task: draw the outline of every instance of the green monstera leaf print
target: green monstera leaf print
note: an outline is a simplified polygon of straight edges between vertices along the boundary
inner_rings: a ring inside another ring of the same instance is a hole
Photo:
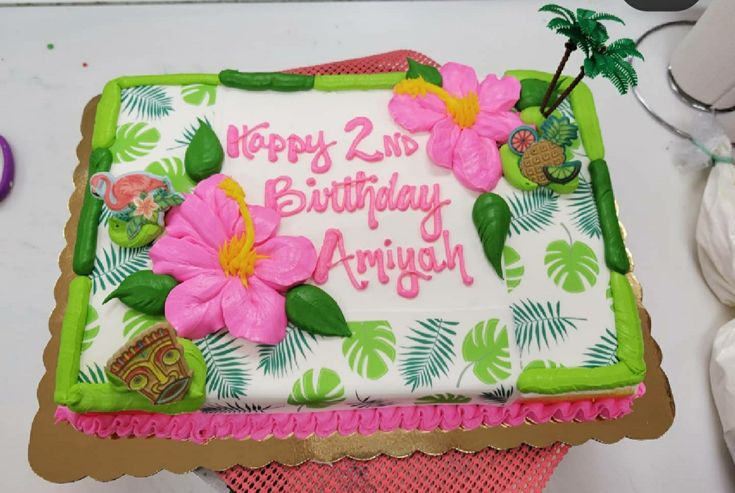
[[[322,368],[316,374],[314,369],[307,370],[303,376],[293,384],[292,391],[287,400],[288,404],[301,407],[304,406],[308,408],[317,409],[325,408],[340,402],[344,400],[344,388],[338,374],[333,370],[326,368]]]
[[[396,339],[390,324],[386,321],[365,321],[363,322],[349,322],[348,325],[352,333],[351,337],[344,339],[342,346],[342,353],[347,358],[350,368],[360,376],[372,380],[377,380],[388,373],[389,366],[396,358],[396,352],[395,347]]]
[[[503,247],[502,258],[502,262],[505,282],[508,293],[512,292],[516,288],[520,285],[525,271],[525,269],[522,263],[520,254],[513,248],[507,245]]]
[[[466,371],[471,367],[477,379],[483,383],[491,385],[508,378],[511,374],[511,367],[508,332],[505,326],[500,327],[498,318],[480,322],[465,336],[462,348],[462,357],[468,364],[461,373],[457,382],[458,388]]]
[[[181,88],[182,97],[185,102],[192,105],[199,106],[203,104],[210,107],[216,103],[217,86],[209,84],[192,84],[190,85],[186,85]]]
[[[99,318],[96,310],[91,304],[88,306],[85,326],[82,338],[81,351],[82,353],[91,347],[94,340],[100,330],[100,325],[98,321]]]
[[[471,398],[463,395],[458,395],[450,393],[442,394],[429,395],[421,397],[416,400],[416,404],[463,404],[471,402]]]
[[[547,269],[547,276],[558,286],[570,293],[581,293],[595,285],[599,271],[598,261],[595,252],[586,244],[580,241],[573,241],[568,229],[569,241],[561,240],[552,241],[547,247],[544,262]]]
[[[179,193],[188,193],[194,188],[195,184],[193,180],[186,174],[183,161],[179,158],[175,157],[163,158],[159,161],[155,161],[148,165],[145,170],[152,174],[168,178],[175,191]]]
[[[154,316],[148,315],[129,307],[125,312],[123,316],[123,336],[129,339],[131,339],[158,323],[165,322],[165,318],[162,316]]]
[[[110,149],[113,156],[113,163],[130,162],[149,154],[156,146],[160,139],[160,134],[158,130],[145,122],[130,122],[122,125],[118,128],[115,141]]]

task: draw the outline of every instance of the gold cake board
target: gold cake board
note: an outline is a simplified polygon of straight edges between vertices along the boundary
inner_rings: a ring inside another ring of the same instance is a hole
[[[550,422],[542,424],[527,423],[519,426],[481,427],[473,430],[377,432],[367,437],[356,433],[350,436],[335,434],[327,438],[311,437],[303,440],[292,437],[284,439],[271,438],[261,441],[225,439],[217,439],[203,445],[167,439],[147,438],[104,439],[86,435],[73,429],[69,424],[54,424],[55,405],[53,398],[56,365],[62,321],[67,301],[69,283],[74,276],[71,265],[73,248],[86,180],[94,117],[99,97],[95,97],[85,106],[81,126],[82,140],[77,148],[79,163],[74,172],[75,189],[69,201],[71,216],[64,229],[66,244],[59,258],[61,274],[53,290],[56,304],[49,321],[51,337],[42,356],[46,370],[38,388],[39,410],[34,419],[30,436],[29,461],[34,471],[45,479],[55,482],[71,482],[87,476],[106,482],[126,474],[139,477],[148,476],[164,469],[176,473],[186,473],[198,467],[222,470],[237,464],[248,467],[259,467],[274,461],[287,465],[296,465],[308,460],[333,462],[345,457],[366,460],[384,454],[394,457],[405,457],[416,451],[436,455],[452,449],[470,453],[486,448],[507,449],[524,444],[543,448],[559,441],[573,446],[591,440],[607,443],[617,442],[623,438],[640,439],[653,439],[662,435],[672,424],[675,410],[669,383],[661,368],[661,351],[651,335],[650,317],[641,303],[641,287],[631,273],[630,278],[639,301],[639,310],[642,321],[647,369],[645,395],[635,400],[632,413],[620,419],[565,423]]]

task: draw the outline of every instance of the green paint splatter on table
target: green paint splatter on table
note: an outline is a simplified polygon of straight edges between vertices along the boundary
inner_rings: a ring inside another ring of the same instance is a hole
[[[55,46],[54,43],[48,43],[47,45],[47,49],[52,50],[56,47]]]

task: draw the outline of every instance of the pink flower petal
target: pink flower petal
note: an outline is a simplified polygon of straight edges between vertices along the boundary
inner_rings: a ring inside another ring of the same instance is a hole
[[[222,274],[222,270],[217,257],[217,252],[209,248],[185,238],[176,238],[166,235],[157,240],[150,250],[149,254],[153,265],[152,269],[155,274],[169,274],[179,281],[185,281],[201,273]]]
[[[244,287],[239,279],[233,278],[226,285],[222,299],[222,309],[226,326],[231,334],[258,343],[275,345],[284,338],[287,322],[285,310],[285,298],[255,276],[250,276],[248,280],[248,288]]]
[[[442,76],[442,87],[447,91],[454,96],[464,97],[471,92],[477,92],[478,88],[478,80],[475,70],[471,67],[453,62],[449,62],[442,66],[439,70]]]
[[[434,125],[427,143],[427,152],[430,157],[437,165],[451,169],[454,151],[454,148],[459,138],[461,132],[460,127],[456,125],[451,117],[448,116]]]
[[[425,96],[414,97],[406,94],[396,94],[391,99],[389,103],[389,111],[394,120],[401,126],[412,133],[430,130],[435,123],[446,115],[446,112],[443,104],[434,94],[428,94]]]
[[[481,137],[472,129],[465,129],[462,133],[455,148],[453,164],[453,171],[458,180],[468,188],[479,191],[489,191],[493,189],[502,175],[502,169],[497,145],[494,141]]]
[[[481,136],[485,137],[500,143],[505,143],[513,130],[519,126],[524,125],[518,113],[504,111],[495,113],[489,113],[484,111],[480,111],[477,116],[475,123],[472,128]]]
[[[177,238],[188,238],[197,243],[208,246],[216,251],[229,237],[226,225],[220,219],[221,211],[217,209],[217,204],[209,203],[196,194],[189,194],[182,204],[166,215],[166,233]]]
[[[222,273],[218,274],[202,273],[181,283],[170,292],[165,302],[165,316],[180,336],[191,339],[197,339],[220,329],[225,326],[222,311],[222,300],[228,280]]]
[[[489,112],[510,111],[518,100],[520,96],[521,86],[520,82],[516,78],[509,76],[505,76],[500,79],[492,74],[486,77],[480,85],[478,94],[481,110]]]
[[[269,256],[256,262],[254,275],[276,290],[282,291],[289,288],[295,284],[303,282],[311,276],[315,268],[317,256],[315,249],[310,240],[302,236],[277,236],[257,247],[257,254]]]
[[[280,223],[280,216],[274,209],[248,204],[248,209],[252,218],[255,231],[255,244],[257,245],[272,237],[275,233]],[[244,233],[244,222],[239,215],[240,219],[232,235]]]

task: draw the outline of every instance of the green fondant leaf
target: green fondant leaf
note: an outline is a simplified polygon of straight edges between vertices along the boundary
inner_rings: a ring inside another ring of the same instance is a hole
[[[248,369],[245,356],[235,353],[241,346],[236,339],[224,329],[203,338],[193,341],[202,353],[207,368],[206,381],[206,387],[208,392],[216,394],[218,399],[238,399],[246,396],[247,387],[251,379]]]
[[[286,329],[286,333],[284,339],[276,345],[258,344],[258,351],[259,359],[258,369],[262,368],[265,375],[271,375],[275,377],[283,377],[299,367],[300,361],[307,359],[307,353],[312,353],[311,344],[317,343],[316,337],[289,324]]]
[[[202,119],[197,117],[197,121],[184,128],[181,135],[175,139],[176,146],[171,149],[176,149],[182,147],[187,147],[190,143],[200,126],[202,121],[206,124],[212,126],[209,120],[206,116]]]
[[[353,335],[345,339],[342,345],[342,353],[348,359],[348,363],[351,369],[360,376],[373,380],[379,379],[388,373],[389,365],[396,359],[396,352],[395,347],[396,339],[390,324],[386,321],[367,321],[363,322],[350,322],[348,325]]]
[[[498,404],[505,404],[509,400],[513,393],[513,387],[506,387],[501,385],[495,389],[487,392],[483,392],[481,395],[482,398],[490,402]]]
[[[166,116],[174,110],[172,103],[172,98],[168,96],[165,88],[160,86],[141,85],[123,89],[121,93],[121,110],[137,118],[141,118],[150,120],[159,119]]]
[[[186,173],[183,161],[177,157],[170,158],[163,158],[150,164],[146,167],[145,171],[155,175],[167,177],[170,181],[172,186],[177,193],[188,193],[194,188],[195,183]]]
[[[542,342],[548,349],[550,346],[550,337],[555,343],[564,340],[569,329],[576,329],[576,322],[586,320],[582,318],[572,317],[561,315],[561,302],[552,303],[548,301],[544,303],[530,300],[521,300],[520,302],[511,304],[511,310],[514,322],[516,343],[521,351],[528,350],[534,342],[540,351]]]
[[[206,122],[200,119],[198,128],[191,140],[186,150],[184,163],[187,174],[194,180],[198,182],[208,177],[221,171],[224,154],[222,146],[216,134],[210,125]]]
[[[501,260],[504,244],[509,231],[511,216],[510,208],[502,197],[493,193],[483,193],[475,201],[472,212],[472,218],[481,242],[485,256],[500,277],[503,278],[502,264]]]
[[[94,268],[90,276],[93,283],[92,292],[94,295],[100,289],[104,290],[119,284],[128,276],[133,273],[148,267],[149,259],[149,247],[129,248],[121,248],[114,244],[107,248],[103,249],[94,260]]]
[[[410,58],[407,58],[408,68],[406,75],[408,79],[422,78],[427,82],[441,87],[443,83],[441,74],[437,68],[429,65],[422,64]]]
[[[313,334],[328,336],[350,337],[352,334],[343,314],[335,300],[321,288],[307,284],[302,284],[289,289],[286,295],[286,314],[288,319],[295,327]]]
[[[203,104],[207,106],[215,105],[217,92],[217,86],[209,84],[192,84],[183,86],[182,86],[181,91],[182,97],[185,102],[192,105],[198,106]]]
[[[559,196],[547,188],[543,187],[539,187],[534,190],[514,195],[507,200],[511,210],[510,233],[519,234],[523,232],[535,232],[542,231],[553,223],[553,216],[559,210],[558,203]]]
[[[129,221],[125,221],[117,217],[113,216],[108,219],[108,231],[110,238],[115,244],[128,249],[143,247],[151,243],[159,236],[163,233],[163,227],[157,223],[143,221],[142,217],[136,216],[140,219],[133,218]]]
[[[304,406],[315,409],[325,408],[344,400],[344,388],[338,374],[333,370],[326,368],[322,368],[316,374],[314,369],[307,370],[303,376],[293,384],[292,391],[287,400],[288,404],[296,406]]]
[[[178,283],[174,278],[168,275],[162,275],[156,274],[149,270],[141,270],[130,275],[120,284],[118,288],[111,293],[105,298],[104,303],[112,299],[117,298],[126,305],[148,315],[163,315],[164,311],[165,300],[169,293]]]
[[[517,251],[511,247],[506,245],[503,249],[502,259],[504,276],[507,290],[510,293],[521,284],[525,269],[525,268],[521,262],[521,258]]]
[[[419,328],[411,328],[411,335],[407,336],[410,344],[401,355],[400,359],[399,370],[404,380],[406,386],[410,386],[412,391],[420,387],[431,387],[435,379],[447,375],[451,364],[456,356],[454,349],[454,338],[457,334],[453,328],[457,326],[458,322],[439,319],[416,320]]]
[[[572,242],[570,237],[569,242],[562,240],[553,241],[547,247],[544,259],[548,277],[558,286],[570,293],[580,293],[595,285],[599,271],[598,260],[593,250],[583,242],[578,241]]]
[[[96,362],[93,366],[87,365],[86,370],[80,369],[78,377],[78,383],[97,384],[106,383],[108,379],[104,369],[100,367]]]
[[[582,366],[588,368],[593,368],[613,365],[619,362],[617,355],[618,341],[615,333],[608,328],[597,343],[587,349],[584,354],[586,358]]]
[[[83,334],[81,348],[82,353],[90,348],[95,338],[98,334],[100,330],[100,324],[94,322],[98,322],[98,314],[94,307],[90,304],[87,310],[87,314]]]
[[[130,308],[124,312],[122,323],[123,323],[123,336],[129,339],[131,339],[158,323],[166,322],[164,316],[153,316],[142,313],[134,309]]]
[[[521,90],[520,97],[515,106],[518,112],[530,107],[540,107],[550,83],[538,79],[529,78],[521,80]],[[548,101],[555,101],[558,96],[558,86],[552,93]]]
[[[463,395],[459,395],[450,393],[442,394],[429,395],[418,398],[415,402],[417,405],[426,404],[463,404],[471,402],[471,398]]]
[[[113,162],[116,164],[123,162],[131,162],[150,153],[158,143],[160,139],[160,134],[157,129],[144,122],[132,122],[121,125],[117,130],[115,141],[110,149],[113,156]]]
[[[457,383],[457,388],[465,371],[471,367],[476,377],[483,383],[491,385],[508,378],[511,373],[511,365],[507,327],[498,328],[499,320],[493,319],[480,322],[466,335],[462,347],[462,357],[469,364],[461,374]]]

